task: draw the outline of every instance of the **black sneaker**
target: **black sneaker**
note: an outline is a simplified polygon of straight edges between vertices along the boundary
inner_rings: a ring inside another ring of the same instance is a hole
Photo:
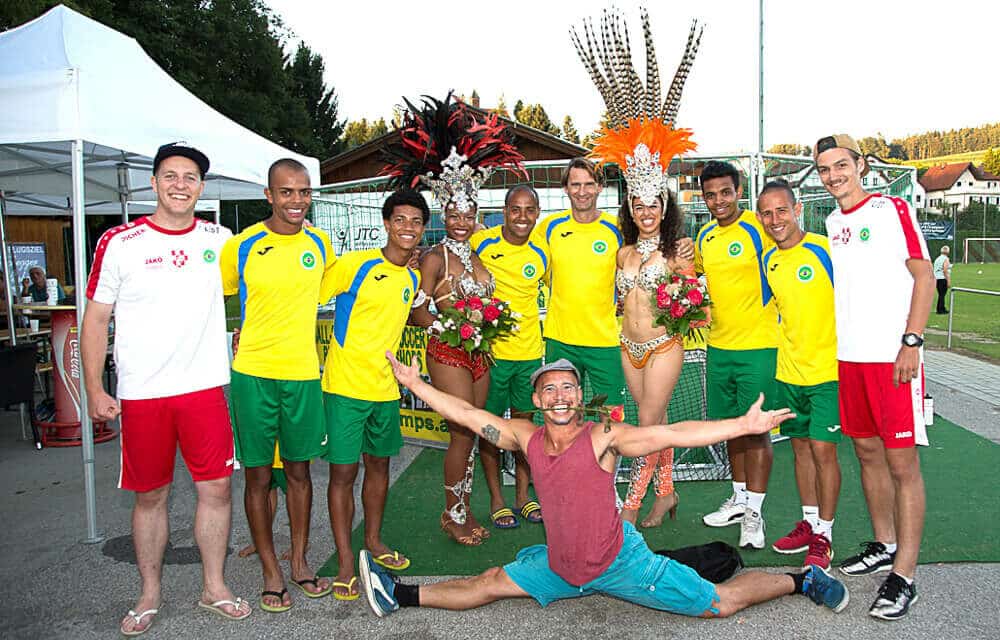
[[[869,615],[886,620],[895,620],[903,617],[908,613],[909,607],[917,602],[918,596],[915,587],[915,583],[909,584],[901,577],[895,573],[890,573],[880,588],[877,598],[869,610]]]
[[[891,570],[894,560],[895,553],[889,553],[883,543],[873,541],[862,544],[862,552],[846,559],[839,566],[840,571],[846,575],[853,576],[864,575]]]

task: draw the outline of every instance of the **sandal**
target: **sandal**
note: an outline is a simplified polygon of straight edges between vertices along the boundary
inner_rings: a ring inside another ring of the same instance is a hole
[[[355,585],[357,581],[357,576],[353,576],[348,582],[334,581],[331,585],[332,594],[335,599],[343,601],[350,601],[357,600],[361,594]],[[339,587],[347,590],[346,594],[339,593],[335,590]]]
[[[252,612],[252,608],[242,598],[237,597],[235,601],[225,599],[216,601],[212,603],[208,603],[198,600],[198,607],[202,608],[230,620],[240,620],[249,616]],[[226,605],[231,605],[238,613],[234,614],[228,612],[221,607]],[[243,603],[247,604],[246,612],[243,614]],[[269,592],[271,596],[275,592]]]
[[[332,584],[327,586],[327,588],[317,591],[311,591],[305,588],[305,585],[311,585],[319,590],[319,578],[317,575],[316,577],[299,580],[291,580],[292,584],[296,585],[303,593],[306,597],[315,599],[323,597],[331,593],[333,588]]]
[[[152,626],[158,612],[158,608],[152,608],[144,611],[138,614],[133,610],[128,611],[126,618],[132,618],[137,626],[142,623],[143,618],[150,616],[150,621],[144,628],[140,629],[133,628],[132,630],[125,630],[120,624],[120,633],[125,636],[130,637],[141,635],[148,631]],[[123,618],[122,624],[126,621]]]
[[[265,611],[271,613],[280,613],[285,612],[291,609],[292,604],[284,605],[284,598],[288,593],[287,589],[283,588],[281,591],[263,590],[261,596],[259,603],[260,608]],[[264,598],[268,596],[273,596],[277,598],[281,604],[277,605],[270,605],[265,603]],[[209,605],[203,605],[207,607]]]
[[[543,519],[541,511],[541,507],[538,502],[534,500],[530,500],[519,508],[522,517],[529,522],[536,524],[541,523]]]
[[[478,546],[482,544],[483,538],[478,535],[475,532],[471,535],[460,535],[456,533],[456,524],[451,518],[448,512],[443,512],[441,518],[441,529],[456,542],[464,546]]]
[[[408,569],[411,563],[409,559],[402,555],[397,550],[392,552],[384,553],[377,556],[371,556],[373,562],[391,571],[402,571]]]
[[[512,510],[506,507],[504,507],[492,513],[491,518],[494,526],[499,529],[513,529],[519,527],[520,523]],[[509,521],[505,523],[500,522],[503,519],[509,519]]]

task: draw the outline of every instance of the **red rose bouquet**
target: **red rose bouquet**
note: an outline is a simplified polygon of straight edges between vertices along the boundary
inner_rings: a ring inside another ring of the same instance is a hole
[[[707,326],[710,322],[709,308],[711,303],[706,286],[703,281],[691,276],[675,273],[659,276],[657,287],[651,295],[651,303],[653,308],[654,326],[664,326],[669,334],[682,336],[686,338],[700,335],[700,329]]]
[[[520,330],[517,321],[522,316],[510,309],[508,304],[496,298],[486,299],[474,295],[467,298],[455,300],[453,305],[438,311],[437,318],[428,329],[428,334],[436,336],[451,347],[460,347],[470,354],[481,353],[490,358],[492,344],[499,338],[511,335]]]

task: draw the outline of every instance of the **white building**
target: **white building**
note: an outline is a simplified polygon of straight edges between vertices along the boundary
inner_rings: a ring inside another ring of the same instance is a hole
[[[977,202],[993,205],[1000,205],[1000,177],[987,172],[981,167],[969,162],[939,165],[929,168],[919,180],[926,193],[926,209],[933,212],[950,213],[954,209],[960,210],[968,207],[970,203]]]

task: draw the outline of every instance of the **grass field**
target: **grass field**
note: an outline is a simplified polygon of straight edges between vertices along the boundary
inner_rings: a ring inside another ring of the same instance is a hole
[[[1000,297],[959,292],[955,293],[952,345],[1000,362]],[[1000,291],[1000,264],[956,264],[952,273],[952,286],[995,291]],[[933,306],[928,323],[927,342],[932,346],[943,347],[947,344],[948,315],[935,315]]]
[[[981,150],[977,151],[967,152],[927,158],[903,161],[904,165],[916,167],[918,169],[937,165],[964,162],[972,162],[978,165],[982,163],[983,157],[987,150]]]

